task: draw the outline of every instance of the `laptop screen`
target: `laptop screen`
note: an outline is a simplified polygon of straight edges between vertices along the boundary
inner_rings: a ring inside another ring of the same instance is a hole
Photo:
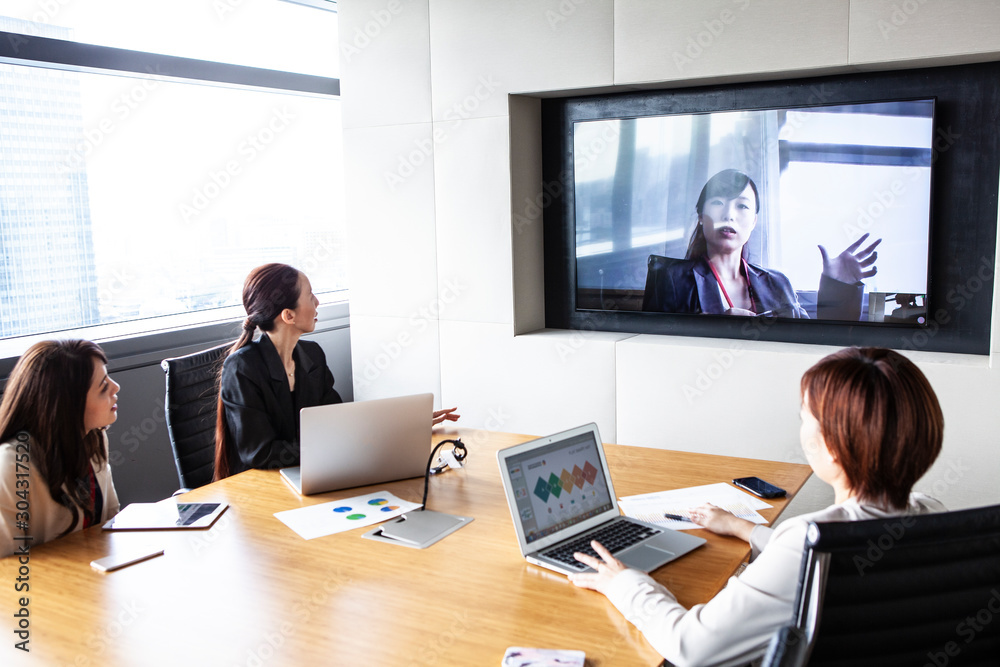
[[[590,432],[507,458],[506,465],[523,534],[527,544],[607,511],[614,507],[602,465],[597,443]]]

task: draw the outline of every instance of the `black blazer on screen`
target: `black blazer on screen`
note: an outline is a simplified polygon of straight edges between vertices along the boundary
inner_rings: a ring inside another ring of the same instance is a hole
[[[648,264],[648,270],[642,310],[659,312],[724,314],[727,308],[722,298],[716,281],[705,257],[689,260],[684,260],[651,255]],[[768,312],[775,317],[808,318],[806,310],[800,305],[796,293],[787,277],[783,273],[747,263],[747,279],[750,291],[760,312]],[[864,287],[861,283],[847,284],[821,274],[817,299],[817,316],[822,319],[859,321]]]

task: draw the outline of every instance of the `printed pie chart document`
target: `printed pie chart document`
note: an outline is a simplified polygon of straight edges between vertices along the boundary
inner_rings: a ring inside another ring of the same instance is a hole
[[[403,500],[386,491],[382,491],[359,496],[275,513],[274,516],[302,537],[308,540],[382,522],[418,508],[420,504]]]

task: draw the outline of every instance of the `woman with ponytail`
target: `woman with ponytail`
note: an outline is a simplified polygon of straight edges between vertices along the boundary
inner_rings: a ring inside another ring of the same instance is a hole
[[[0,405],[0,556],[5,556],[108,520],[118,514],[119,504],[108,461],[108,442],[105,429],[117,420],[117,393],[120,388],[106,373],[107,358],[100,347],[88,340],[37,342],[19,359],[7,382]]]
[[[299,413],[302,408],[338,403],[342,400],[334,385],[334,377],[327,366],[324,352],[317,343],[299,339],[315,329],[318,303],[307,277],[292,266],[273,263],[254,268],[246,279],[242,296],[247,315],[241,336],[230,350],[222,367],[216,431],[215,479],[219,480],[247,469],[288,467],[299,464]],[[435,412],[432,417],[434,423],[457,419],[454,408]],[[257,328],[263,332],[255,343],[252,339]]]
[[[301,336],[315,330],[318,303],[307,277],[290,265],[271,263],[253,269],[245,281],[242,297],[247,316],[241,335],[230,350],[222,367],[216,431],[215,479],[221,479],[250,468],[275,468],[299,465],[298,415],[301,408],[342,402],[322,349],[316,342],[299,340]],[[252,339],[257,328],[264,332],[256,342]]]

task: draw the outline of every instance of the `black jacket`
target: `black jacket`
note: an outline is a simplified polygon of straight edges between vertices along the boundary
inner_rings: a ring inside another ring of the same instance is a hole
[[[642,310],[655,312],[724,314],[728,307],[723,301],[716,281],[705,257],[692,260],[671,259],[654,255],[650,257]],[[747,277],[750,291],[759,313],[769,312],[775,317],[808,318],[808,314],[800,304],[791,283],[784,274],[747,263]],[[859,321],[864,287],[862,283],[847,284],[822,275],[817,298],[817,318]]]
[[[275,468],[299,465],[299,412],[302,408],[343,402],[334,386],[334,378],[326,363],[325,355],[318,343],[299,340],[293,352],[296,367],[294,397],[289,388],[284,368],[276,349],[265,333],[259,340],[230,355],[224,362],[221,380],[221,394],[231,446],[229,457],[232,475],[250,468]]]

